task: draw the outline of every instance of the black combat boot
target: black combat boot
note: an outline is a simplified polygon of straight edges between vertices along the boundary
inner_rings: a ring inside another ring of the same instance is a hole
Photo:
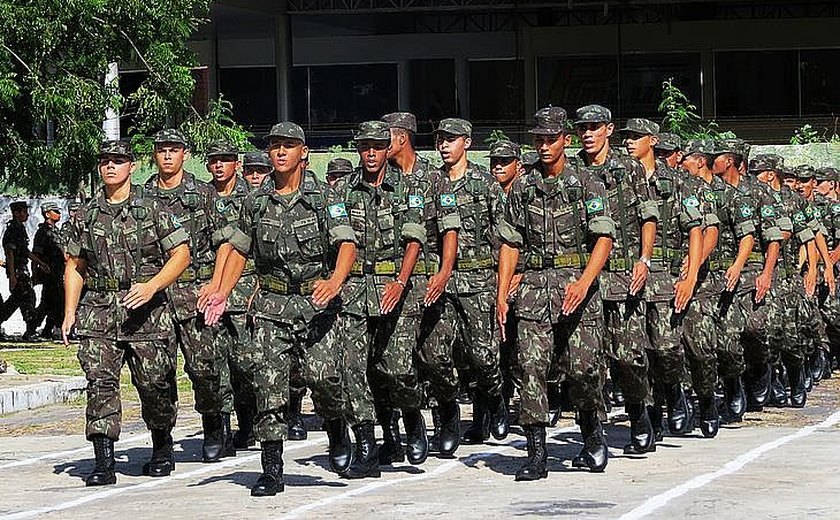
[[[804,379],[805,391],[808,392],[812,391],[813,387],[813,381],[809,362],[807,357],[802,363],[803,364],[802,368],[803,374]],[[793,386],[793,381],[791,376],[791,389]]]
[[[86,486],[96,486],[111,485],[116,483],[114,451],[114,441],[103,435],[97,435],[92,437],[91,441],[93,445],[95,458],[95,465],[91,473],[85,479]]]
[[[403,409],[403,419],[406,431],[406,449],[408,462],[413,465],[423,464],[427,458],[429,450],[429,442],[426,431],[425,421],[419,408],[414,408],[410,409]]]
[[[747,411],[751,411],[758,412],[762,411],[764,406],[767,405],[770,399],[770,389],[772,377],[772,366],[768,363],[752,368],[754,373],[749,386],[748,401]]]
[[[331,470],[340,475],[346,472],[350,465],[352,460],[352,442],[348,433],[346,421],[342,418],[326,420],[324,424],[328,436],[329,444],[329,460]]]
[[[612,403],[614,406],[619,407],[625,406],[626,402],[626,399],[622,389],[616,382],[613,382]]]
[[[488,413],[490,421],[490,431],[493,437],[497,440],[504,440],[507,436],[509,432],[508,409],[506,400],[500,395],[488,397]]]
[[[607,444],[605,439],[602,425],[596,410],[585,411],[581,410],[579,412],[579,422],[583,439],[583,447],[581,451],[572,461],[572,466],[576,468],[587,468],[592,472],[603,472],[607,466],[609,455]]]
[[[298,441],[307,439],[308,433],[304,424],[301,412],[304,392],[291,392],[289,402],[287,406],[288,413],[286,421],[288,428],[288,439],[294,441]]]
[[[662,406],[658,404],[647,406],[647,410],[653,430],[655,443],[663,441],[665,428],[664,423],[664,416]]]
[[[429,439],[429,450],[433,452],[440,452],[440,426],[441,422],[439,410],[439,407],[436,405],[431,407],[431,411],[433,430],[432,436]]]
[[[231,428],[231,413],[222,413],[222,426],[223,448],[221,457],[236,457],[236,451],[233,434]]]
[[[542,479],[547,477],[547,460],[546,429],[544,425],[527,425],[523,427],[526,436],[528,457],[524,465],[516,472],[515,481],[530,481]]]
[[[813,384],[818,384],[821,380],[823,376],[825,362],[826,360],[825,351],[821,348],[816,348],[815,352],[811,355],[810,359],[809,368],[811,372],[811,377],[813,381]]]
[[[376,414],[383,431],[383,444],[379,450],[379,464],[389,465],[396,462],[405,462],[405,449],[402,444],[402,439],[399,427],[399,412],[389,407],[377,407]]]
[[[204,463],[216,462],[221,459],[225,444],[223,422],[222,414],[202,414],[202,423],[204,434],[204,440],[202,448],[202,457]]]
[[[252,410],[248,406],[244,406],[236,410],[238,430],[233,436],[234,448],[240,450],[245,450],[256,444],[253,431],[253,424],[254,418]]]
[[[563,406],[563,400],[562,391],[558,383],[548,383],[547,393],[549,408],[549,426],[554,428],[562,416]]]
[[[643,403],[637,403],[625,402],[625,408],[630,420],[630,443],[624,447],[624,454],[642,454],[656,451],[655,435],[647,409]]]
[[[780,363],[778,366],[774,367],[772,377],[770,398],[768,404],[769,406],[780,407],[784,407],[788,406],[787,381],[787,377],[786,370],[783,364]]]
[[[251,489],[250,494],[255,497],[273,496],[284,491],[285,486],[283,478],[283,462],[282,458],[283,450],[283,441],[265,441],[261,443],[262,452],[261,455],[262,473],[255,484]]]
[[[152,447],[152,455],[150,461],[143,465],[143,474],[152,477],[160,477],[169,476],[174,469],[175,465],[173,450],[173,440],[171,434],[171,430],[151,429]]]
[[[727,378],[723,380],[724,390],[724,400],[725,412],[721,418],[722,422],[727,423],[734,423],[741,422],[746,411],[746,395],[740,375],[739,377]]]
[[[714,438],[718,433],[720,422],[720,418],[715,397],[699,397],[700,428],[702,435],[706,438]]]
[[[374,429],[374,423],[366,421],[352,427],[356,440],[356,447],[351,464],[347,470],[342,476],[351,479],[358,479],[370,477],[377,478],[381,476],[381,473]]]
[[[787,368],[790,385],[790,406],[796,408],[801,408],[805,406],[807,398],[806,380],[806,375],[809,371],[804,360],[796,360],[789,364]]]
[[[460,410],[458,404],[454,401],[439,403],[438,412],[440,418],[439,447],[439,455],[443,458],[452,458],[460,443]]]
[[[473,400],[473,418],[472,423],[468,429],[462,434],[462,442],[466,444],[479,444],[483,443],[490,438],[490,416],[487,409],[487,400],[485,395],[481,391],[476,391]]]
[[[685,435],[693,429],[692,419],[690,411],[690,407],[684,391],[680,384],[676,384],[666,388],[668,427],[672,435]]]

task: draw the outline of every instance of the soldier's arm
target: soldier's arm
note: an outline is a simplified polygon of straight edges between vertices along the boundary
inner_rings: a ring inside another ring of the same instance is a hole
[[[64,278],[65,304],[64,305],[64,317],[61,329],[63,340],[65,345],[69,345],[69,336],[76,321],[76,314],[84,282],[84,274],[87,268],[87,262],[83,259],[72,255],[68,257],[65,267]]]
[[[396,306],[404,291],[419,258],[422,246],[427,241],[426,228],[423,222],[423,215],[425,207],[425,197],[418,185],[411,183],[407,202],[408,208],[401,232],[401,240],[406,243],[400,271],[397,275],[394,282],[386,284],[383,290],[383,295],[380,306],[380,313],[389,314]]]
[[[336,266],[330,278],[315,282],[315,287],[312,296],[313,304],[320,306],[325,306],[340,293],[343,284],[349,275],[356,258],[356,236],[349,219],[346,208],[345,200],[347,195],[345,189],[342,187],[337,189],[331,188],[326,189],[325,194],[328,203],[326,223],[331,244],[339,250],[336,261]]]
[[[439,232],[442,234],[441,246],[441,261],[438,272],[429,278],[424,304],[428,306],[436,302],[443,293],[454,269],[458,247],[458,231],[461,225],[460,215],[453,199],[453,204],[444,206],[442,202],[444,185],[442,177],[438,175],[436,185],[430,190],[433,195],[431,203],[435,204]]]
[[[17,282],[15,266],[15,249],[7,247],[6,250],[6,268],[7,276],[9,280],[9,286],[10,290],[14,288]]]

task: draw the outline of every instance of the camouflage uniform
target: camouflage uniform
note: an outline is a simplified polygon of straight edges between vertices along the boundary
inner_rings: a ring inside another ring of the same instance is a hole
[[[38,323],[36,323],[37,315],[35,308],[35,294],[29,272],[29,238],[24,224],[13,218],[9,222],[2,238],[2,244],[8,258],[10,250],[14,255],[14,269],[17,282],[8,299],[0,304],[0,323],[6,322],[19,307],[26,325],[26,335],[28,336],[35,333]],[[9,277],[9,263],[7,258],[6,272]],[[18,203],[26,205],[23,201]]]
[[[141,186],[132,186],[129,199],[119,204],[108,203],[103,192],[80,209],[69,224],[71,230],[67,253],[86,262],[86,292],[79,303],[77,332],[81,339],[78,357],[87,379],[86,436],[104,435],[114,440],[119,438],[121,421],[120,372],[123,364],[127,362],[141,401],[143,419],[149,429],[169,431],[175,425],[177,413],[176,360],[177,350],[171,339],[172,321],[165,292],[159,292],[146,304],[135,310],[128,310],[121,303],[132,283],[147,281],[159,272],[167,258],[166,253],[190,240],[179,221],[164,204],[146,195]]]
[[[39,225],[33,240],[33,254],[49,266],[49,273],[42,273],[40,281],[43,285],[41,300],[36,311],[35,323],[39,325],[46,316],[47,320],[43,328],[45,336],[51,334],[55,326],[61,326],[64,306],[64,297],[63,280],[65,261],[60,232],[57,226],[44,222]],[[47,203],[42,206],[42,212],[51,211],[60,211],[55,203]]]
[[[822,348],[828,353],[837,348],[840,343],[840,300],[837,295],[830,296],[827,284],[821,279],[817,289],[817,301],[822,318],[825,325],[825,336],[821,337]],[[813,204],[815,208],[814,217],[820,219],[822,226],[821,231],[825,238],[828,249],[832,251],[840,245],[840,203],[814,191]],[[833,171],[825,172],[832,169],[821,169],[816,172],[818,180],[828,179],[833,181],[834,177]],[[835,274],[838,272],[835,264]]]

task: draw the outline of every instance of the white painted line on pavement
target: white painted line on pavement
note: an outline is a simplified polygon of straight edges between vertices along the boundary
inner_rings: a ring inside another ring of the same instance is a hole
[[[718,479],[739,471],[747,464],[756,460],[766,453],[793,441],[809,436],[819,430],[829,428],[840,423],[840,411],[837,411],[820,423],[802,428],[794,433],[764,444],[744,453],[732,460],[716,471],[697,476],[656,496],[651,497],[638,507],[622,515],[618,520],[637,520],[643,518],[664,507],[673,500],[693,490],[698,489]]]
[[[3,516],[0,516],[0,520],[13,520],[29,518],[50,513],[67,510],[84,504],[100,500],[132,491],[143,490],[160,486],[176,480],[183,480],[213,472],[217,470],[240,465],[260,459],[261,453],[256,453],[250,456],[233,458],[210,464],[204,464],[201,468],[184,473],[176,473],[169,477],[156,478],[137,484],[120,487],[114,487],[70,501],[27,511],[18,512]],[[286,453],[318,444],[327,438],[324,434],[304,442],[296,442],[284,449]]]

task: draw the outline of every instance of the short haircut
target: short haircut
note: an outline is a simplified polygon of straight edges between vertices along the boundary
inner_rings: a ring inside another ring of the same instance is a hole
[[[416,134],[410,130],[398,127],[392,127],[392,130],[399,134],[403,134],[406,135],[408,141],[412,148],[415,148],[416,138]]]

